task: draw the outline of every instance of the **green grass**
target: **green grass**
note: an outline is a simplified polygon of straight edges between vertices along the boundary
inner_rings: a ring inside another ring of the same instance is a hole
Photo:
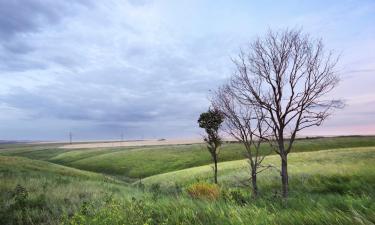
[[[63,215],[70,215],[77,211],[85,201],[102,200],[111,195],[118,199],[124,200],[129,199],[133,196],[140,196],[140,192],[133,188],[129,188],[121,182],[97,173],[89,172],[41,161],[28,159],[20,157],[14,157],[0,156],[0,224],[59,224]],[[28,192],[26,200],[17,199],[16,190],[17,184]]]
[[[166,197],[162,197],[154,201],[149,199],[132,202],[110,202],[98,208],[89,207],[89,213],[79,213],[75,214],[68,224],[130,224],[134,225],[151,224],[199,225],[214,225],[218,224],[223,225],[257,225],[261,224],[294,225],[331,225],[338,224],[342,225],[365,224],[373,224],[375,220],[373,199],[366,196],[359,197],[330,195],[318,196],[309,196],[307,197],[302,195],[291,198],[286,205],[277,199],[263,200],[258,200],[241,206],[232,202],[218,201],[214,202],[200,201],[183,198],[177,198],[173,199]]]
[[[9,156],[17,156],[24,157],[32,159],[44,160],[48,160],[50,158],[60,154],[67,151],[67,150],[58,148],[58,145],[42,144],[44,145],[24,144],[11,144],[13,145],[5,144],[0,144],[0,155]]]
[[[128,180],[143,178],[154,175],[208,164],[212,161],[204,145],[200,144],[192,145],[161,146],[143,147],[111,148],[89,149],[78,149],[74,150],[57,148],[57,145],[41,146],[29,146],[0,148],[0,155],[21,156],[36,159],[44,160],[72,167],[112,175]],[[324,149],[375,146],[375,137],[370,136],[368,137],[343,137],[327,138],[307,139],[297,140],[294,146],[293,152],[315,151]],[[220,155],[220,162],[243,159],[244,155],[242,145],[235,143],[223,145]],[[269,152],[267,145],[262,145],[263,152]]]
[[[208,180],[212,173],[210,166],[197,167],[158,175],[147,178],[142,181],[147,186],[154,184],[162,184],[162,192],[167,194],[155,200],[147,199],[136,207],[130,203],[112,202],[94,210],[93,215],[83,215],[79,213],[74,218],[83,218],[93,224],[99,218],[108,218],[112,223],[117,223],[130,220],[122,212],[127,212],[139,222],[133,224],[142,224],[146,221],[151,224],[303,224],[373,224],[375,220],[375,146],[366,148],[359,148],[339,149],[291,154],[289,159],[290,167],[290,197],[287,202],[282,201],[278,193],[279,189],[279,176],[276,171],[268,171],[262,174],[259,179],[259,184],[261,188],[261,196],[256,200],[251,200],[249,187],[238,187],[239,181],[248,176],[247,169],[247,163],[243,160],[220,163],[219,179],[223,191],[239,190],[245,200],[245,204],[240,204],[233,199],[226,200],[223,196],[219,201],[203,201],[189,199],[185,193],[176,198],[171,197],[176,183],[183,187],[187,187],[189,183],[195,182],[197,177],[201,180]],[[128,212],[129,205],[140,210],[137,215]],[[277,164],[279,160],[276,156],[270,156],[267,162]],[[116,212],[109,215],[109,211]],[[74,221],[83,221],[79,219]]]
[[[208,154],[202,145],[192,145],[76,150],[61,149],[56,145],[16,145],[0,146],[0,224],[149,224],[197,224],[201,225],[220,224],[281,224],[299,224],[303,225],[316,224],[375,224],[375,138],[371,137],[347,137],[343,138],[333,138],[301,140],[296,144],[295,153],[289,154],[290,198],[285,202],[280,197],[280,176],[276,170],[269,170],[259,175],[260,196],[257,200],[251,199],[250,188],[243,185],[243,181],[248,178],[248,167],[245,160],[241,160],[241,150],[239,144],[227,144],[222,153],[223,160],[239,159],[219,163],[219,180],[222,191],[220,199],[216,201],[210,201],[191,199],[186,192],[186,187],[197,180],[210,182],[212,171],[209,162]],[[122,174],[136,177],[136,174],[152,175],[142,180],[142,185],[137,181],[131,185],[108,175]],[[280,161],[277,155],[266,157],[266,163],[278,166]],[[349,146],[370,146],[374,147],[349,148]],[[208,157],[203,160],[203,155]],[[88,168],[83,170],[76,168]]]
[[[152,191],[142,191],[98,174],[65,167],[46,162],[16,157],[0,157],[0,171],[1,176],[0,191],[0,224],[150,224],[197,224],[201,225],[218,224],[233,224],[237,225],[254,224],[355,224],[373,224],[375,220],[374,185],[375,185],[374,168],[375,147],[367,148],[340,149],[320,152],[297,153],[290,156],[291,169],[295,170],[291,175],[291,194],[287,203],[283,202],[278,196],[274,196],[274,191],[279,190],[279,181],[273,179],[274,173],[267,174],[261,179],[263,191],[261,197],[257,200],[250,199],[248,188],[237,189],[244,192],[245,204],[240,204],[233,200],[224,198],[214,201],[194,200],[188,197],[183,188],[182,193],[177,195],[169,188],[164,187],[160,192]],[[231,174],[243,173],[246,166],[242,161],[234,161],[221,164],[227,164],[227,174],[221,173],[220,180],[236,183]],[[17,200],[13,195],[18,184],[27,189],[28,197],[23,201]],[[166,177],[150,177],[161,184],[166,181]],[[172,176],[168,179],[182,178],[182,176]],[[201,167],[189,169],[206,170]],[[226,187],[222,190],[231,190]]]
[[[340,179],[348,183],[360,181],[366,185],[359,187],[354,184],[349,186],[353,189],[347,190],[353,192],[359,190],[375,190],[375,147],[367,147],[365,148],[354,148],[326,150],[311,152],[295,153],[291,153],[288,158],[289,166],[288,168],[292,190],[297,190],[308,187],[312,189],[319,189],[319,184],[313,183],[318,180],[324,182],[334,181],[335,178]],[[206,165],[157,175],[143,179],[142,182],[147,185],[158,183],[167,188],[174,187],[176,183],[184,186],[199,180],[211,181],[212,177],[212,169],[210,165]],[[249,166],[247,160],[238,160],[234,161],[224,162],[218,164],[219,174],[219,182],[223,185],[232,187],[241,185],[241,182],[249,178]],[[260,187],[270,188],[279,183],[280,176],[278,170],[271,168],[258,175]],[[275,155],[267,157],[264,161],[264,165],[272,165],[276,168],[280,168],[280,161],[279,156]]]

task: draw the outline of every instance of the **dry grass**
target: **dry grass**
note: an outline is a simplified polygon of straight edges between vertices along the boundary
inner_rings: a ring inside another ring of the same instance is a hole
[[[199,182],[201,183],[196,183],[189,186],[187,189],[188,194],[193,198],[198,199],[215,200],[219,198],[220,196],[220,189],[218,185],[214,184]]]

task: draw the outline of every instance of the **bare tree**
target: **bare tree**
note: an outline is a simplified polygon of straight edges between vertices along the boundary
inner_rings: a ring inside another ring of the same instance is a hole
[[[334,58],[332,52],[324,52],[322,40],[314,40],[299,30],[287,30],[276,32],[269,31],[265,38],[259,38],[250,44],[246,51],[242,51],[234,61],[236,69],[230,83],[231,88],[235,90],[236,97],[241,103],[250,107],[260,107],[267,113],[266,120],[272,131],[272,139],[276,152],[281,158],[281,170],[282,194],[285,199],[288,195],[288,163],[287,156],[291,152],[297,133],[303,129],[314,126],[319,126],[332,113],[333,109],[343,106],[342,101],[324,98],[338,83],[339,79],[335,69],[338,58]]]
[[[204,138],[204,140],[207,144],[207,148],[211,156],[214,163],[214,183],[218,183],[217,179],[218,167],[217,167],[219,152],[220,147],[222,143],[222,139],[219,135],[219,129],[223,121],[223,114],[219,111],[215,109],[209,109],[208,111],[201,114],[198,120],[199,126],[202,128],[204,128],[207,134]]]
[[[266,122],[266,116],[263,109],[258,107],[249,107],[241,103],[236,97],[235,91],[228,85],[224,85],[215,93],[211,101],[213,106],[224,115],[224,130],[235,139],[244,145],[246,152],[246,156],[250,166],[250,175],[253,197],[256,198],[258,194],[257,175],[258,174],[268,167],[262,167],[262,163],[266,155],[266,154],[260,152],[261,143],[268,139],[269,132],[270,128]]]

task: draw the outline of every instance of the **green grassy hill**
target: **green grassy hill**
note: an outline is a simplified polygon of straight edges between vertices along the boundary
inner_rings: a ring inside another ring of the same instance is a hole
[[[138,190],[128,187],[123,183],[112,178],[100,174],[67,167],[46,162],[19,157],[0,156],[0,224],[58,224],[62,216],[71,214],[77,211],[85,201],[99,200],[103,201],[107,196],[114,195],[118,199],[129,199],[133,196],[141,196]]]
[[[51,162],[72,167],[116,176],[128,180],[143,178],[158,174],[209,164],[212,161],[203,144],[196,144],[192,145],[159,146],[143,147],[111,148],[81,149],[62,149],[55,145],[24,147],[26,146],[16,147],[0,148],[0,155],[20,156],[35,159],[45,160]],[[326,149],[375,146],[375,137],[337,137],[333,138],[318,138],[297,140],[294,146],[293,152],[297,152],[314,151]],[[220,155],[220,162],[242,159],[244,158],[244,151],[242,145],[235,143],[232,143],[223,145]],[[269,152],[267,145],[262,145],[263,152]]]
[[[338,149],[298,153],[291,153],[288,158],[289,162],[288,169],[291,181],[291,190],[299,190],[301,186],[304,188],[309,187],[311,190],[315,188],[320,189],[324,189],[318,182],[344,182],[342,188],[348,188],[347,192],[350,192],[375,190],[375,147],[367,147],[365,148],[356,148]],[[206,165],[157,175],[143,179],[142,182],[147,185],[151,185],[157,183],[166,188],[170,188],[178,184],[185,186],[198,180],[211,182],[212,178],[212,169],[210,165]],[[238,160],[234,161],[224,162],[218,164],[219,174],[219,182],[223,185],[231,187],[240,186],[245,180],[249,178],[249,166],[247,160]],[[267,157],[264,161],[264,165],[271,165],[275,166],[258,175],[260,188],[269,189],[278,186],[280,182],[280,175],[276,168],[280,168],[280,161],[279,156],[274,155]]]
[[[299,140],[296,144],[294,151],[289,157],[290,187],[290,196],[287,203],[280,198],[280,176],[276,170],[269,170],[259,175],[260,197],[255,200],[251,198],[250,188],[244,185],[248,177],[246,161],[242,159],[242,150],[240,144],[225,144],[222,153],[222,161],[219,166],[220,197],[213,201],[194,199],[189,196],[186,190],[192,182],[210,182],[212,174],[209,157],[203,145],[191,145],[69,150],[58,148],[58,145],[0,145],[0,224],[130,224],[134,225],[173,224],[197,224],[201,225],[220,224],[246,225],[251,224],[299,224],[303,225],[316,224],[375,224],[375,137],[344,137],[317,139]],[[125,177],[149,176],[140,182],[127,183],[116,179],[119,174]],[[267,157],[265,163],[278,166],[280,160],[275,154]]]
[[[104,175],[72,168],[51,163],[38,160],[33,160],[21,157],[14,157],[0,156],[0,171],[3,176],[5,176],[9,174],[16,173],[21,177],[27,178],[35,174],[37,175],[41,173],[40,175],[47,176],[64,176],[80,178],[105,179]]]

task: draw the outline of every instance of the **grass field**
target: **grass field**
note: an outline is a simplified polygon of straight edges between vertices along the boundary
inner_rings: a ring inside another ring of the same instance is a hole
[[[113,194],[119,199],[130,197],[129,193],[136,195],[137,190],[128,187],[121,182],[97,173],[89,172],[41,161],[28,159],[20,157],[12,157],[0,156],[0,224],[58,224],[62,215],[68,215],[73,213],[79,209],[83,202],[94,199],[103,199],[105,196]]]
[[[125,180],[129,180],[148,177],[154,175],[198,166],[205,165],[211,162],[204,145],[200,144],[193,144],[191,145],[181,145],[163,146],[141,147],[111,148],[77,149],[60,149],[57,145],[37,146],[6,146],[0,151],[0,155],[19,156],[47,161],[67,166],[90,171],[103,173],[116,176]],[[293,152],[300,152],[321,150],[326,149],[375,146],[375,137],[337,137],[335,138],[329,138],[307,139],[297,140],[294,146]],[[232,143],[223,145],[220,155],[220,162],[242,159],[244,158],[244,151],[241,145]],[[263,145],[262,152],[269,153],[268,146]]]
[[[58,148],[58,145],[0,145],[0,224],[175,224],[346,224],[375,224],[375,137],[344,137],[333,138],[299,140],[289,159],[290,184],[291,192],[287,202],[281,200],[279,192],[280,183],[278,171],[271,169],[259,175],[260,197],[256,200],[251,198],[249,187],[244,186],[248,169],[247,162],[243,160],[240,144],[228,144],[223,148],[222,161],[219,166],[220,197],[215,200],[191,199],[186,190],[193,182],[210,182],[212,173],[208,154],[202,145],[191,145],[68,150]],[[272,155],[266,158],[266,164],[279,165],[278,156]],[[123,178],[135,178],[139,176],[144,177],[141,182]]]
[[[312,183],[318,180],[329,181],[335,177],[348,182],[348,187],[355,188],[352,190],[346,190],[352,192],[365,189],[370,190],[375,188],[375,153],[375,147],[368,147],[364,148],[354,148],[338,149],[299,153],[291,153],[288,158],[290,166],[288,167],[292,183],[290,184],[292,190],[299,190],[300,186],[304,188],[309,187],[313,189],[318,187]],[[154,183],[160,184],[166,188],[174,187],[176,183],[185,186],[198,180],[206,181],[208,182],[212,180],[212,169],[210,165],[206,165],[157,175],[146,178],[141,181],[146,185],[150,185]],[[237,160],[235,161],[223,162],[218,165],[220,177],[219,182],[223,185],[231,187],[241,186],[244,181],[249,178],[249,166],[247,160]],[[274,184],[278,185],[280,177],[276,169],[271,168],[258,175],[260,185],[269,188]],[[264,165],[272,165],[276,168],[280,168],[280,161],[279,156],[273,155],[265,158]],[[368,179],[361,182],[366,184],[366,186],[358,187],[349,184],[352,182],[356,182],[360,179]]]

